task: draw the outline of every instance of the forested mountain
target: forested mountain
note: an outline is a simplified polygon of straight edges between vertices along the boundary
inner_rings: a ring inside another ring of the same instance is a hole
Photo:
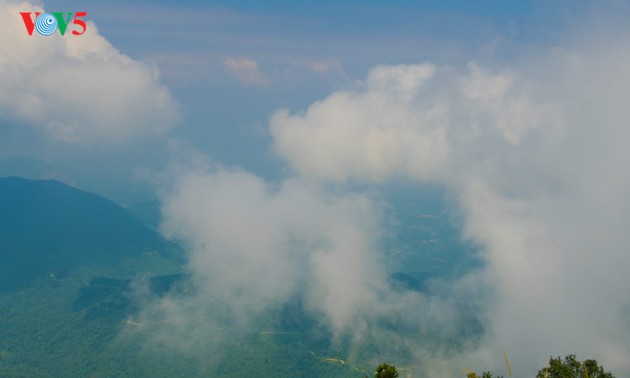
[[[165,248],[169,244],[155,232],[119,206],[103,197],[82,191],[55,180],[30,180],[14,177],[0,178],[0,291],[21,286],[35,278],[51,274],[63,274],[69,270],[80,265],[101,264],[110,265],[118,263],[123,259],[141,255]]]

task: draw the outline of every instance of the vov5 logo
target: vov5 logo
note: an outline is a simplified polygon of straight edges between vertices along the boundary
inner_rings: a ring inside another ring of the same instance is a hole
[[[28,35],[32,36],[34,29],[40,34],[44,36],[48,36],[53,34],[57,29],[62,36],[66,33],[69,24],[77,27],[72,29],[72,34],[78,36],[84,34],[87,28],[86,22],[81,18],[87,16],[87,12],[55,12],[47,13],[35,12],[33,18],[33,12],[20,12],[26,28]]]

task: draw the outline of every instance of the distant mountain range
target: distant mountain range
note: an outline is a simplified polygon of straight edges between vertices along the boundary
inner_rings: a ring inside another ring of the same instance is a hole
[[[77,189],[55,180],[32,180],[15,177],[0,178],[0,291],[21,286],[36,278],[57,272],[62,274],[78,266],[87,264],[114,265],[124,259],[165,248],[169,245],[162,237],[124,209],[104,197]]]

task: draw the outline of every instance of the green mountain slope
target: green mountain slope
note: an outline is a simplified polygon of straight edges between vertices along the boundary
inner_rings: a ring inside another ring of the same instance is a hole
[[[0,291],[21,287],[36,278],[51,274],[62,275],[75,268],[86,265],[115,266],[123,260],[169,247],[168,243],[155,232],[116,204],[100,196],[79,190],[54,180],[30,180],[14,177],[0,178]]]

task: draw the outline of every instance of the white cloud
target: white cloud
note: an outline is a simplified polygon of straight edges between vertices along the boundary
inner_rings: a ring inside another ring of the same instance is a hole
[[[163,229],[166,235],[183,241],[190,249],[190,268],[205,295],[218,299],[229,308],[235,319],[242,316],[241,322],[247,322],[267,307],[282,304],[303,285],[307,287],[310,306],[323,314],[333,328],[338,331],[348,326],[374,294],[374,285],[378,285],[381,271],[369,256],[375,254],[376,217],[369,201],[357,194],[342,197],[326,196],[299,181],[289,180],[275,190],[261,179],[249,173],[219,169],[212,173],[190,173],[180,178],[165,204],[164,213],[166,220]]]
[[[371,69],[362,89],[336,92],[310,106],[304,113],[277,112],[270,120],[276,150],[299,175],[316,181],[349,182],[381,182],[400,176],[448,185],[457,196],[465,218],[466,236],[481,246],[488,265],[484,273],[486,282],[497,291],[497,303],[487,303],[490,322],[487,344],[474,353],[499,355],[504,347],[511,355],[517,374],[531,374],[551,356],[575,353],[584,358],[593,357],[619,373],[630,372],[628,362],[618,356],[630,355],[630,318],[630,281],[625,268],[630,265],[628,227],[630,220],[630,150],[626,145],[630,137],[630,109],[622,100],[630,97],[630,77],[626,74],[630,53],[627,44],[609,42],[605,44],[577,44],[564,50],[556,49],[504,71],[489,70],[471,62],[465,69],[429,65],[381,66]],[[629,35],[616,31],[604,41],[625,41]]]
[[[345,181],[354,177],[365,177],[372,181],[381,181],[395,175],[430,176],[440,175],[449,159],[450,150],[444,130],[437,126],[444,122],[444,113],[440,107],[430,103],[414,107],[410,106],[414,97],[423,90],[423,85],[433,74],[435,68],[430,64],[418,66],[377,67],[370,72],[364,92],[338,92],[310,106],[305,115],[292,115],[286,110],[275,113],[271,120],[271,131],[280,154],[302,175],[340,181]],[[401,71],[405,72],[402,78],[396,74]]]
[[[291,178],[273,186],[252,173],[215,167],[210,169],[177,170],[173,186],[164,195],[162,233],[181,242],[187,248],[193,289],[188,295],[167,297],[149,302],[144,307],[139,322],[160,326],[151,327],[151,339],[158,344],[182,350],[193,355],[201,351],[204,358],[210,353],[220,356],[226,335],[220,329],[230,329],[229,338],[234,339],[244,332],[256,332],[269,314],[278,314],[284,305],[297,298],[303,300],[303,310],[310,314],[338,340],[350,340],[354,346],[383,345],[376,353],[366,352],[371,357],[381,359],[385,356],[414,355],[419,359],[433,360],[441,345],[423,345],[427,339],[454,339],[467,330],[477,313],[465,313],[457,308],[471,304],[466,298],[479,287],[471,277],[461,290],[439,290],[446,295],[429,298],[416,292],[394,290],[390,286],[382,252],[377,248],[381,229],[380,207],[364,194],[331,190],[300,178]],[[414,332],[410,334],[398,334],[390,325]],[[440,366],[450,372],[458,368]]]
[[[247,85],[262,86],[266,85],[268,81],[264,74],[259,70],[258,63],[254,60],[250,58],[235,58],[229,57],[224,60],[224,64],[228,71],[238,78],[242,82]]]
[[[0,117],[19,120],[44,130],[57,139],[68,142],[93,143],[108,143],[146,135],[163,133],[175,123],[179,116],[177,105],[166,88],[160,83],[157,71],[152,65],[136,61],[120,53],[106,39],[101,36],[93,23],[88,22],[85,34],[78,36],[71,35],[70,28],[64,37],[56,33],[46,38],[34,31],[32,36],[28,35],[19,12],[42,12],[43,8],[26,3],[18,3],[2,0],[0,4],[1,19],[5,20],[0,27]]]

